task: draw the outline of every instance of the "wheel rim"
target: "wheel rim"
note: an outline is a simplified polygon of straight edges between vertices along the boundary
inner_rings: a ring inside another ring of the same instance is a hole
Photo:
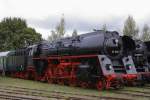
[[[53,83],[52,74],[51,70],[48,70],[46,73],[46,78],[48,83]]]

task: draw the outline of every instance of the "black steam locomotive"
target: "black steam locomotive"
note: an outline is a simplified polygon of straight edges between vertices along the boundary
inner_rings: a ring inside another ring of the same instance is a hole
[[[85,34],[80,35],[75,37],[66,38],[51,42],[44,41],[32,46],[22,49],[24,50],[11,51],[4,56],[6,60],[6,68],[6,73],[10,74],[15,77],[18,77],[28,79],[34,79],[38,80],[47,81],[50,83],[66,84],[71,85],[78,85],[84,87],[95,86],[99,89],[107,88],[106,89],[113,87],[113,88],[117,88],[121,87],[125,83],[131,82],[130,83],[140,80],[140,77],[133,62],[132,57],[132,53],[135,49],[135,43],[130,37],[126,36],[119,36],[118,32],[114,31],[105,31],[97,30],[97,31]],[[7,67],[8,63],[9,65],[9,70]],[[19,59],[22,61],[18,63]],[[2,69],[5,67],[3,65]],[[10,65],[8,62],[11,62]]]

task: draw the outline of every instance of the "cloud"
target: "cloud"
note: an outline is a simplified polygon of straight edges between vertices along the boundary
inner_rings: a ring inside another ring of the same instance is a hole
[[[66,30],[70,30],[68,31],[75,29],[79,31],[88,31],[94,29],[100,29],[105,23],[108,28],[109,29],[113,30],[122,28],[123,23],[124,19],[123,17],[116,17],[105,19],[106,18],[96,19],[85,19],[81,17],[70,16],[68,17],[69,16],[65,17],[66,29]],[[50,17],[46,17],[45,19],[27,19],[28,24],[31,26],[38,28],[46,29],[46,30],[50,29],[54,29],[58,24],[60,20],[61,17],[53,16],[48,16]]]
[[[99,18],[95,19],[79,17],[71,16],[65,16],[66,28],[67,34],[71,34],[74,29],[76,29],[80,35],[80,33],[82,33],[89,32],[93,30],[94,29],[101,29],[104,24],[106,24],[108,30],[114,31],[118,31],[121,35],[122,33],[122,32],[124,24],[125,21],[128,16],[122,17],[124,16],[120,17],[116,16],[104,18]],[[46,39],[48,35],[50,35],[51,30],[54,30],[57,24],[59,23],[61,16],[49,16],[43,19],[27,19],[28,24],[32,27],[34,27],[37,31],[41,33],[45,39]],[[139,34],[141,34],[143,26],[145,25],[143,24],[148,24],[150,27],[150,20],[148,16],[146,17],[142,20],[135,20],[138,28],[139,28],[140,32]]]
[[[55,16],[56,17],[51,16],[53,17],[49,17],[41,19],[33,18],[35,19],[29,18],[31,19],[27,19],[28,24],[35,27],[45,29],[51,29],[55,27],[59,21],[59,19]]]

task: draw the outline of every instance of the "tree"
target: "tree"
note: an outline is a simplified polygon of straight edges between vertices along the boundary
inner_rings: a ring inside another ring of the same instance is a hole
[[[58,36],[55,31],[53,31],[52,29],[51,34],[52,35],[48,36],[48,40],[51,41],[57,40],[58,38]]]
[[[124,24],[123,34],[129,36],[134,37],[132,38],[137,38],[138,36],[138,31],[139,31],[137,27],[136,28],[136,23],[133,18],[132,16],[128,16],[128,17]]]
[[[56,33],[58,34],[58,38],[62,38],[65,34],[65,23],[64,16],[62,16],[62,17],[59,24],[58,25],[57,27],[56,25]]]
[[[56,26],[55,30],[53,30],[52,29],[51,34],[52,35],[48,36],[48,40],[50,41],[54,41],[58,39],[63,38],[65,34],[65,20],[63,15],[62,17],[59,24]]]
[[[1,46],[0,51],[7,50],[11,50],[24,47],[25,46],[29,44],[32,44],[41,40],[41,34],[37,33],[34,29],[28,27],[25,20],[20,18],[15,18],[17,17],[11,18],[11,17],[9,18],[4,18],[0,23],[0,48]]]
[[[28,27],[29,28],[24,28],[22,35],[20,36],[21,38],[23,43],[21,44],[25,45],[29,45],[33,44],[42,40],[41,35],[41,34],[36,32],[35,29]],[[24,35],[24,33],[25,33],[25,34]],[[21,40],[20,39],[20,41],[21,41]]]
[[[142,33],[141,39],[144,41],[149,41],[150,39],[150,29],[148,25],[146,23],[143,28]]]
[[[76,28],[75,30],[74,28],[72,35],[72,37],[74,37],[78,35],[77,32]]]

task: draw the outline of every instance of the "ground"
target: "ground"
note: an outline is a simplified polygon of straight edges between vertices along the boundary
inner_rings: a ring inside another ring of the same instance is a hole
[[[83,89],[79,87],[75,87],[63,86],[55,84],[51,84],[40,82],[29,80],[18,79],[6,77],[0,77],[0,100],[3,99],[8,99],[12,100],[13,97],[16,100],[24,99],[25,100],[32,100],[30,99],[39,100],[101,100],[99,99],[104,100],[150,100],[150,84],[145,85],[147,86],[141,87],[124,87],[123,89],[115,90],[107,90],[99,91],[95,89]]]

